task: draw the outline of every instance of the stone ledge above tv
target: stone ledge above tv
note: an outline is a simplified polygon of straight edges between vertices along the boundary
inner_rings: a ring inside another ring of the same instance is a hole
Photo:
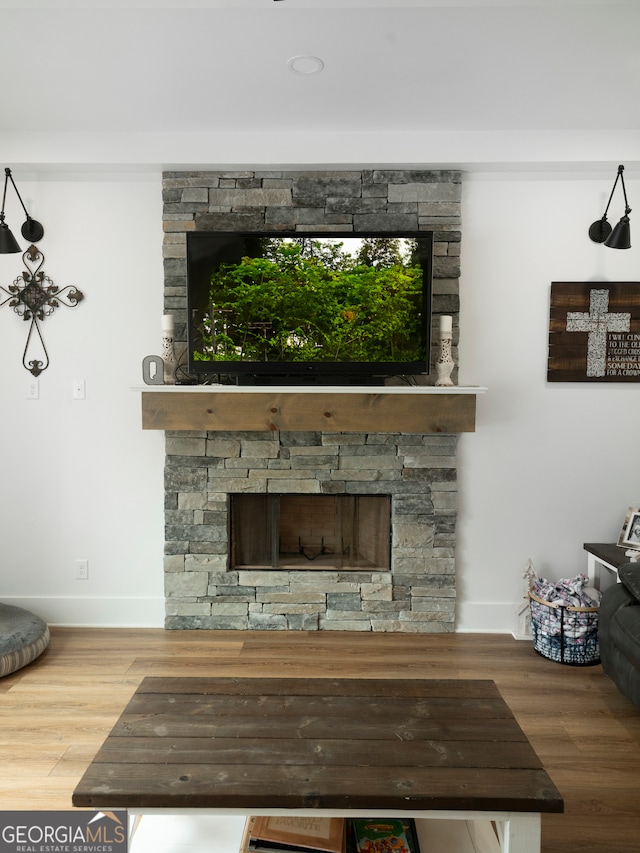
[[[388,386],[380,389],[345,387],[292,390],[276,387],[201,386],[193,387],[162,386],[153,390],[142,390],[142,429],[178,431],[182,430],[303,431],[314,430],[336,432],[408,432],[449,434],[475,431],[476,396],[487,389],[479,387]]]

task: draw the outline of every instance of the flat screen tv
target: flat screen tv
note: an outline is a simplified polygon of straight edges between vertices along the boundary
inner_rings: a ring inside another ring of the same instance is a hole
[[[197,380],[245,383],[326,384],[382,383],[387,376],[428,374],[431,320],[433,232],[381,234],[192,232],[187,234],[188,370]]]

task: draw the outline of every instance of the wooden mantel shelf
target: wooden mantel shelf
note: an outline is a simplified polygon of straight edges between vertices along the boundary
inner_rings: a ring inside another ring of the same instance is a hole
[[[436,433],[475,432],[476,396],[487,389],[480,387],[383,386],[379,388],[339,386],[297,389],[290,386],[182,386],[147,386],[141,390],[143,429],[167,430],[226,431],[243,430],[258,431],[403,432]]]

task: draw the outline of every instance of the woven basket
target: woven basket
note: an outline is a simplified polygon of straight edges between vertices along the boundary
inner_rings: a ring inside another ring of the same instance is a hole
[[[535,651],[548,659],[564,664],[578,666],[593,665],[600,662],[598,635],[598,607],[575,607],[556,604],[541,599],[529,591],[533,643]]]

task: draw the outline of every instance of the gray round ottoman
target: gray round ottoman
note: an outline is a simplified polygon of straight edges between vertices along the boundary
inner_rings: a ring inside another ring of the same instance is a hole
[[[39,656],[47,647],[50,637],[48,626],[42,619],[29,611],[19,607],[0,603],[0,677],[7,675],[25,666]]]

